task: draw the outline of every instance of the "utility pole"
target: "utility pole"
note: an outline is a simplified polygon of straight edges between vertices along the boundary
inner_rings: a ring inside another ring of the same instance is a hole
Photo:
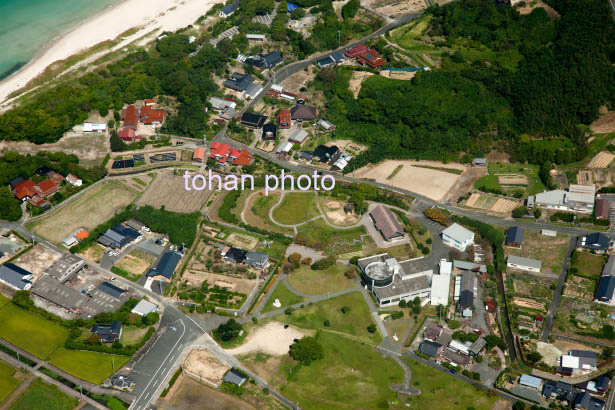
[[[115,373],[114,359],[112,356],[112,365],[113,373]]]
[[[339,29],[338,32],[338,49],[341,45],[341,33]]]
[[[82,387],[83,386],[79,385],[80,395],[80,401],[83,401]]]
[[[21,367],[19,352],[16,352],[17,356],[18,363],[18,367],[22,368]]]

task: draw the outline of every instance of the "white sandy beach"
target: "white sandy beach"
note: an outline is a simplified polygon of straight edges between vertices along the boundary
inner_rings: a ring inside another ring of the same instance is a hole
[[[192,24],[215,4],[224,0],[126,0],[92,18],[55,40],[38,56],[20,70],[0,83],[0,102],[4,102],[11,93],[26,85],[30,81],[44,71],[48,66],[57,61],[62,60],[104,41],[114,39],[121,34],[134,27],[141,27],[138,32],[126,38],[113,49],[119,49],[150,32],[173,31]]]

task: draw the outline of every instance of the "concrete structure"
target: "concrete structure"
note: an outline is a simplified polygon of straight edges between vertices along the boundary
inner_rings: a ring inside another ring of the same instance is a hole
[[[448,305],[448,300],[450,292],[450,281],[451,277],[452,263],[445,260],[440,262],[440,271],[438,275],[433,275],[431,284],[430,299],[431,305],[441,305],[445,306]]]
[[[139,315],[140,316],[145,316],[150,313],[157,312],[159,306],[155,304],[144,299],[143,299],[132,309],[131,313],[134,313]]]
[[[566,373],[566,369],[570,370],[573,374],[586,373],[590,373],[597,370],[597,352],[586,350],[570,350],[567,355],[562,355],[560,359],[560,365],[564,373]]]
[[[442,232],[442,236],[443,242],[447,245],[455,248],[461,251],[465,251],[468,246],[474,243],[475,234],[471,231],[460,225],[456,223],[454,223],[443,231]]]
[[[571,211],[585,213],[592,213],[594,207],[595,189],[595,185],[588,186],[582,185],[573,185],[567,190],[555,190],[542,192],[532,197],[528,198],[528,205],[533,206],[565,211]]]
[[[431,278],[433,274],[433,269],[425,258],[418,258],[399,262],[388,254],[382,254],[359,259],[358,264],[363,279],[376,298],[380,307],[398,303],[402,300],[411,301],[418,297],[422,299],[430,298]]]
[[[76,255],[69,253],[65,253],[44,272],[53,277],[60,282],[64,282],[70,278],[74,274],[80,270],[84,266],[84,261]]]
[[[100,133],[106,133],[107,131],[107,124],[105,123],[91,123],[87,122],[83,124],[83,132]]]
[[[528,271],[535,272],[540,272],[542,264],[541,260],[537,260],[513,255],[509,255],[507,259],[507,266],[510,268]]]

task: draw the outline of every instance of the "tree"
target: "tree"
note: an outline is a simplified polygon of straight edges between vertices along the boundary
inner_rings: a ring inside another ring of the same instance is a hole
[[[351,311],[351,308],[348,306],[345,305],[341,307],[341,311],[344,315],[345,314]]]
[[[235,319],[231,318],[230,320],[225,323],[221,324],[218,328],[214,330],[214,335],[221,340],[225,342],[231,341],[237,338],[243,329],[240,323],[238,323]]]
[[[526,206],[522,206],[515,208],[512,212],[512,217],[515,218],[521,218],[527,215],[528,214],[528,210]]]
[[[358,11],[360,7],[360,0],[350,0],[349,2],[345,4],[342,8],[342,15],[345,21],[346,20],[353,19]]]
[[[111,151],[114,152],[120,152],[125,151],[128,147],[128,145],[120,138],[115,130],[114,130],[112,131],[111,132],[110,143]]]
[[[407,305],[406,300],[402,299],[401,301],[400,299],[399,306],[401,308],[405,308]]]
[[[301,260],[301,254],[295,252],[295,253],[290,254],[288,258],[289,262],[294,263],[292,264],[299,263]]]
[[[515,402],[512,407],[513,410],[525,410],[525,404],[521,401],[519,400]]]
[[[377,327],[373,323],[371,324],[367,327],[368,332],[373,333],[375,333],[377,331]]]
[[[324,350],[322,346],[315,337],[309,336],[311,337],[304,337],[298,340],[290,346],[290,356],[297,361],[305,365],[310,365],[313,361],[321,359],[324,357]]]
[[[143,325],[152,325],[156,324],[159,320],[159,314],[156,312],[152,312],[142,317],[142,321]]]
[[[315,262],[311,265],[311,269],[314,270],[324,270],[332,266],[336,263],[336,258],[333,256],[329,256],[325,258]]]
[[[2,187],[0,187],[0,219],[10,221],[15,221],[20,219],[22,215],[20,201],[15,198],[7,185]]]
[[[530,363],[535,364],[541,361],[542,360],[542,356],[539,352],[535,351],[533,351],[526,354],[526,358]]]
[[[503,350],[506,348],[506,344],[504,340],[501,338],[495,335],[489,335],[485,336],[485,338],[486,344],[487,342],[486,348],[489,352],[493,347],[498,346],[499,348]]]

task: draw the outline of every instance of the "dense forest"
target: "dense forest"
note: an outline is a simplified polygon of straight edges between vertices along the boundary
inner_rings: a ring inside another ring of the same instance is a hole
[[[433,6],[427,12],[432,16],[427,34],[445,39],[444,45],[453,49],[462,41],[478,46],[483,45],[494,51],[513,53],[521,58],[513,69],[493,61],[467,61],[461,51],[444,54],[441,70],[419,72],[411,81],[402,81],[373,76],[364,81],[358,99],[354,99],[348,88],[350,73],[343,69],[325,69],[320,72],[316,84],[326,92],[330,118],[337,126],[336,135],[369,144],[370,149],[356,157],[344,171],[349,172],[370,162],[376,162],[385,158],[416,158],[456,160],[484,154],[496,141],[500,149],[505,149],[518,161],[566,163],[579,160],[587,154],[585,126],[596,119],[601,105],[615,108],[615,26],[605,0],[549,0],[550,4],[562,17],[552,21],[543,8],[538,8],[526,15],[521,15],[513,8],[488,0],[463,0],[443,7]]]

